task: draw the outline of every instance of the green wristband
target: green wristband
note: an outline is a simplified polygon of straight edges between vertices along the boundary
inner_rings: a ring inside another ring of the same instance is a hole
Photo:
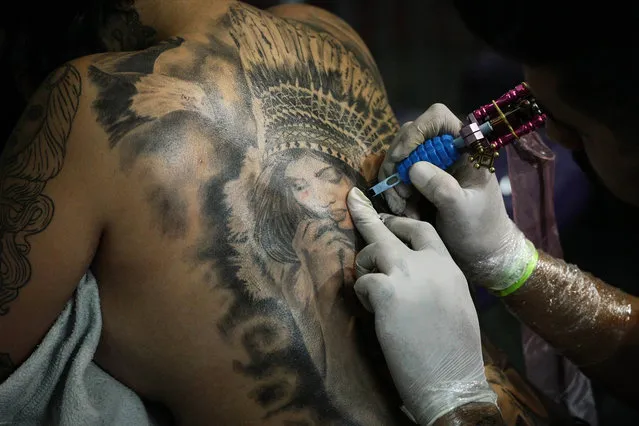
[[[532,274],[537,264],[538,260],[538,254],[537,250],[533,246],[533,255],[531,259],[528,263],[521,277],[514,283],[505,289],[494,292],[497,296],[502,297],[508,296],[518,290],[528,279]]]

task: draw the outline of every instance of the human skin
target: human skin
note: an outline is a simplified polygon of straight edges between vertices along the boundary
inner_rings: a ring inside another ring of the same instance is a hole
[[[167,406],[179,424],[363,424],[410,424],[400,408],[368,321],[350,293],[357,240],[350,218],[341,207],[351,186],[366,187],[375,179],[383,154],[398,127],[374,61],[358,36],[344,22],[316,8],[284,5],[266,13],[236,2],[158,2],[147,0],[123,11],[121,19],[109,20],[104,32],[110,48],[128,52],[101,54],[72,61],[53,73],[37,92],[11,137],[0,166],[0,265],[0,377],[6,377],[26,359],[50,327],[89,267],[99,282],[103,322],[102,338],[94,361],[144,398]],[[528,424],[545,424],[545,413],[520,412]],[[162,42],[141,50],[154,34]],[[498,379],[493,386],[504,387],[508,381]]]

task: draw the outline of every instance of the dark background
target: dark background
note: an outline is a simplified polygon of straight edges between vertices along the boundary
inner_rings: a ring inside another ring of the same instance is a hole
[[[447,0],[318,0],[303,2],[329,10],[345,20],[359,33],[370,49],[383,76],[392,106],[401,122],[414,119],[432,103],[441,102],[458,114],[464,114],[500,95],[522,80],[520,67],[492,53],[468,33]],[[557,154],[555,197],[557,214],[566,259],[612,284],[634,294],[639,294],[634,264],[639,254],[639,241],[636,223],[637,211],[621,203],[594,181],[590,180],[574,160],[572,154],[549,142]],[[3,112],[0,116],[0,143],[4,142],[25,105],[24,92],[28,92],[33,79],[41,80],[48,71],[47,52],[65,45],[64,37],[75,10],[94,0],[68,0],[64,2],[19,2],[12,5],[12,11],[0,11],[0,82],[3,100]],[[484,331],[507,352],[516,366],[523,368],[518,324],[499,304],[489,298],[480,305],[480,317]],[[639,424],[639,414],[617,402],[596,385],[601,425],[621,425]],[[286,2],[254,0],[247,3],[263,8]],[[497,174],[500,179],[504,177],[505,163],[503,158],[498,166]],[[21,34],[20,42],[15,42],[17,33]],[[509,207],[509,198],[506,194],[505,199]]]

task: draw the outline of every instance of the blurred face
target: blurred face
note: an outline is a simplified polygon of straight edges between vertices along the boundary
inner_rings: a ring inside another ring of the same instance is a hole
[[[331,165],[312,156],[305,156],[288,164],[285,173],[295,200],[321,217],[329,217],[339,223],[349,219],[346,203],[346,196],[352,185],[342,172]]]
[[[549,114],[549,119],[546,126],[548,136],[556,142],[570,149],[583,149],[588,157],[594,169],[608,189],[623,201],[639,206],[639,175],[639,141],[625,141],[617,140],[610,129],[593,117],[588,117],[564,102],[558,95],[556,78],[551,71],[542,67],[538,68],[524,67],[525,77],[534,95]]]

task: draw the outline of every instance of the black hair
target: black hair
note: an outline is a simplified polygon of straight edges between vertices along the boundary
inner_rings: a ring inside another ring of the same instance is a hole
[[[453,0],[458,12],[470,31],[501,55],[531,67],[547,67],[558,77],[558,93],[566,103],[588,116],[605,124],[619,136],[627,137],[630,125],[639,111],[639,90],[634,76],[637,57],[635,22],[638,17],[636,2],[584,2],[565,4],[560,2],[543,0],[532,1],[492,0],[482,2],[467,0]]]

